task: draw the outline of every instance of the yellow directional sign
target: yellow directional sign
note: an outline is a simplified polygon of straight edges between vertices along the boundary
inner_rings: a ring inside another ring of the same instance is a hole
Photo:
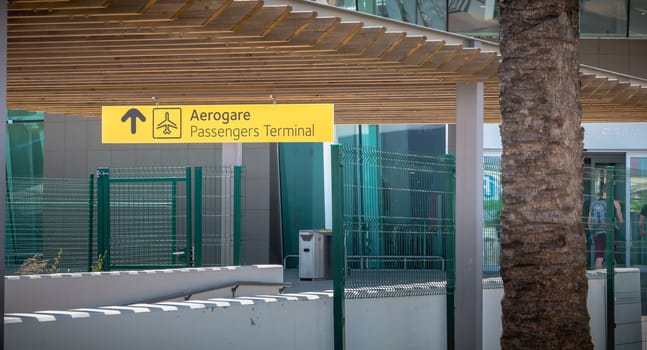
[[[279,142],[333,142],[333,131],[334,109],[333,104],[268,104],[264,105],[207,105],[183,106],[102,106],[102,142],[106,144],[133,143],[208,143]]]

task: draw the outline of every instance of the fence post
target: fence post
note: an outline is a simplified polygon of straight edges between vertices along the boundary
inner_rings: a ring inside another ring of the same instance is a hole
[[[614,273],[615,264],[614,259],[615,229],[615,208],[614,204],[615,184],[615,174],[613,165],[606,167],[605,181],[606,187],[606,221],[607,225],[605,258],[607,270],[606,273],[606,313],[607,317],[606,330],[606,348],[610,350],[615,349],[615,306]]]
[[[194,172],[194,226],[194,236],[195,252],[194,259],[196,267],[201,267],[203,263],[202,260],[202,167],[195,167]]]
[[[191,217],[192,199],[191,192],[192,188],[191,177],[191,167],[186,166],[185,169],[185,179],[186,209],[186,234],[188,254],[186,258],[186,264],[189,266],[194,266],[194,247],[192,237],[192,222]]]
[[[87,271],[92,271],[93,255],[93,237],[94,215],[94,174],[90,174],[88,181],[88,250],[87,267]]]
[[[171,185],[171,241],[171,252],[176,252],[177,234],[177,182],[172,180]],[[185,252],[184,261],[188,264],[190,263],[189,258],[190,252],[183,248],[182,248]],[[174,253],[171,258],[171,263],[176,265],[178,258]]]
[[[345,314],[344,295],[346,271],[345,256],[345,235],[343,221],[343,195],[344,191],[343,180],[343,166],[341,162],[341,149],[339,144],[331,145],[331,170],[333,217],[333,234],[332,241],[333,257],[332,261],[333,277],[333,294],[334,342],[334,350],[341,350],[345,349]]]
[[[447,231],[445,240],[446,260],[446,302],[447,322],[446,326],[447,332],[447,350],[453,350],[455,347],[455,259],[455,180],[456,165],[454,157],[448,154],[446,164],[449,168],[449,178],[446,184],[445,193],[449,199],[446,207],[448,210],[447,217],[450,221],[450,225],[451,229]]]
[[[97,242],[97,255],[102,261],[101,269],[104,271],[110,271],[110,198],[109,191],[110,187],[109,170],[108,168],[99,168],[97,171],[97,233],[98,237]]]
[[[234,166],[233,191],[233,265],[240,265],[241,257],[241,232],[242,192],[242,166],[238,165]]]

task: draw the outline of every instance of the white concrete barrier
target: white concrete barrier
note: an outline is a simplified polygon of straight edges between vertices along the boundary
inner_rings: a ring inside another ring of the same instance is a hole
[[[5,276],[5,312],[29,312],[37,310],[55,310],[112,305],[125,305],[148,300],[153,300],[172,295],[190,294],[192,292],[217,286],[227,286],[239,282],[256,282],[257,286],[242,286],[235,291],[238,296],[264,293],[277,294],[283,280],[283,269],[281,265],[253,265],[249,266],[214,267],[154,270],[101,272],[91,273],[68,273],[41,275]],[[194,298],[232,297],[232,292],[230,286],[201,295],[193,295]]]
[[[332,313],[332,296],[323,296],[302,297],[268,297],[260,299],[213,299],[209,301],[168,303],[114,308],[79,309],[61,313],[46,312],[5,319],[5,349],[91,349],[95,350],[140,349],[172,350],[185,349],[217,349],[238,350],[261,349],[298,349],[329,350],[333,348],[331,335]]]
[[[5,314],[5,349],[37,349],[41,348],[110,350],[119,349],[139,349],[174,350],[179,348],[202,349],[292,349],[333,349],[333,302],[331,293],[299,293],[301,294],[260,295],[255,297],[221,298],[199,301],[141,304],[119,307],[76,308],[71,310]],[[346,300],[346,328],[347,348],[351,350],[432,349],[446,349],[446,305],[444,292],[437,288],[434,295]],[[619,269],[616,278],[616,285],[626,297],[620,307],[616,307],[616,319],[625,321],[617,326],[616,341],[626,343],[624,348],[640,349],[640,330],[633,325],[640,325],[640,298],[635,298],[635,293],[639,291],[639,272],[634,269]],[[499,279],[484,280],[483,349],[499,349],[499,339],[501,332],[501,299],[504,293]],[[605,275],[603,271],[589,272],[588,306],[591,317],[591,332],[596,350],[605,348]],[[461,330],[457,329],[456,333],[459,337]]]

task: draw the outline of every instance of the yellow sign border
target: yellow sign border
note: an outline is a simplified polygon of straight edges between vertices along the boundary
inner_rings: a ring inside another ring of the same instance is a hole
[[[332,142],[334,137],[334,104],[261,104],[257,105],[212,105],[102,106],[102,143],[108,144],[227,143],[294,142]]]

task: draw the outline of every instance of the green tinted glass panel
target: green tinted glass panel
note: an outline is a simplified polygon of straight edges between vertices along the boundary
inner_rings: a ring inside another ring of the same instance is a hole
[[[284,143],[279,145],[279,157],[283,236],[283,252],[284,257],[288,255],[298,256],[299,230],[310,229],[325,229],[325,223],[323,165],[323,143]],[[291,267],[295,267],[297,259],[291,259],[286,262]]]
[[[640,37],[644,38],[647,37],[647,0],[631,0],[631,3],[629,15],[629,37]]]
[[[582,0],[580,8],[580,32],[583,37],[589,36],[610,37],[626,36],[627,32],[627,0]]]
[[[12,110],[8,112],[8,119],[6,131],[7,167],[7,175],[10,177],[43,177],[43,172],[44,141],[43,124],[44,113],[40,112],[32,112]]]
[[[500,12],[495,0],[472,1],[450,0],[448,3],[448,30],[451,32],[460,33],[466,35],[481,37],[498,37],[499,31],[498,20],[500,16]]]
[[[647,265],[647,236],[644,236],[647,232],[647,156],[631,157],[630,161],[629,178],[630,183],[629,206],[629,216],[632,242],[631,249],[632,249],[631,260],[632,265]]]

